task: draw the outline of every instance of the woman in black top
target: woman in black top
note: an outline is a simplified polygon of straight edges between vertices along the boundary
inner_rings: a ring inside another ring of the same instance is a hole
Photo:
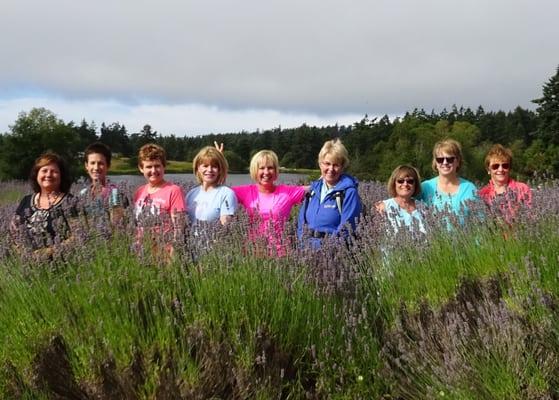
[[[24,197],[16,210],[12,223],[12,229],[15,235],[18,246],[30,247],[34,250],[38,250],[41,254],[52,255],[52,249],[51,245],[59,241],[67,240],[70,236],[70,226],[68,218],[77,215],[73,205],[72,196],[69,192],[72,182],[67,166],[63,159],[55,153],[47,152],[37,158],[32,168],[29,179],[34,193]]]

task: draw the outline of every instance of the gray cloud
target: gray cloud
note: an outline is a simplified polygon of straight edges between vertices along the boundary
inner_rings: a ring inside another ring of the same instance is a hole
[[[68,100],[77,99],[84,101],[110,99],[133,105],[149,102],[172,105],[199,104],[233,111],[252,110],[275,110],[279,112],[320,115],[401,113],[415,107],[440,109],[455,104],[476,107],[480,104],[489,109],[511,109],[518,105],[529,108],[531,100],[541,95],[541,86],[554,72],[558,63],[559,45],[558,3],[553,0],[520,1],[514,0],[429,1],[405,0],[349,0],[344,2],[328,0],[255,0],[160,1],[134,0],[82,2],[67,0],[9,0],[4,2],[0,16],[0,47],[3,53],[0,65],[0,92],[5,93],[39,90]]]

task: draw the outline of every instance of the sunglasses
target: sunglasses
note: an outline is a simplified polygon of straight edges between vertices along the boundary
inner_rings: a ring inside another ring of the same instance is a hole
[[[398,179],[395,181],[399,184],[402,184],[406,183],[410,185],[414,185],[415,183],[415,179],[413,178],[401,178],[403,179]]]
[[[443,164],[445,160],[449,164],[455,163],[454,162],[456,158],[457,157],[451,156],[449,157],[436,157],[435,159],[438,164]]]
[[[499,167],[502,167],[503,170],[509,170],[510,166],[510,164],[508,163],[495,163],[490,166],[491,169],[495,171],[499,169]]]

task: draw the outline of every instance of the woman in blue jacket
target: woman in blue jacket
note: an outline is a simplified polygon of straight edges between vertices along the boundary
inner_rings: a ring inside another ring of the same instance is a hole
[[[318,157],[318,162],[321,173],[321,178],[311,183],[310,189],[300,210],[298,221],[298,236],[300,240],[314,248],[319,248],[324,237],[333,235],[347,238],[355,229],[357,220],[361,212],[362,205],[358,192],[358,181],[353,177],[343,172],[349,164],[348,151],[339,139],[335,139],[326,142],[320,151]]]

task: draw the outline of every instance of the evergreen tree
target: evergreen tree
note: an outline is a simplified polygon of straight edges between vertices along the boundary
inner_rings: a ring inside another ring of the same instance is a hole
[[[538,138],[542,139],[544,143],[559,145],[559,67],[558,65],[556,73],[543,87],[543,97],[532,101],[538,105],[537,111],[539,119],[538,130],[537,134]]]
[[[120,153],[125,156],[131,156],[131,149],[126,127],[117,122],[107,126],[103,122],[100,129],[100,141],[110,147],[113,153]]]

